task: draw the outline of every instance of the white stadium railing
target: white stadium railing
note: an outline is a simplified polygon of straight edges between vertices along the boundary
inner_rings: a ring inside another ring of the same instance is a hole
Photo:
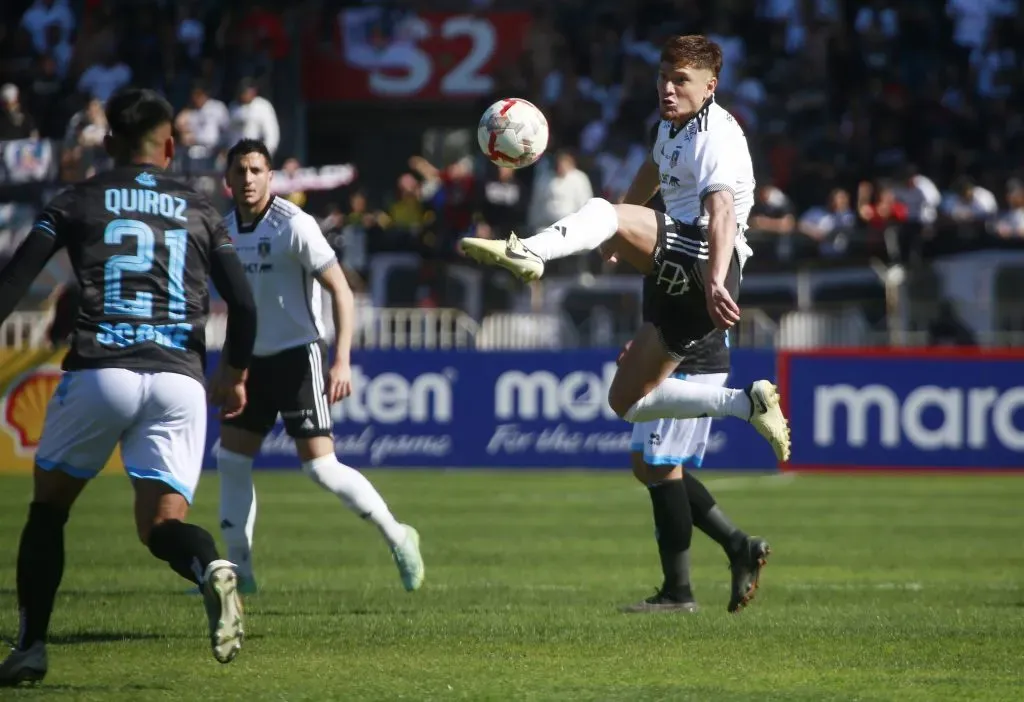
[[[508,350],[566,349],[587,345],[564,315],[545,313],[501,313],[487,316],[479,324],[466,312],[456,309],[376,308],[367,306],[360,309],[358,323],[353,336],[353,347],[359,349],[392,350],[455,350],[459,349]],[[871,333],[859,316],[849,309],[833,312],[794,312],[784,315],[778,324],[759,310],[747,309],[734,337],[734,346],[741,347],[791,349],[875,345],[915,346],[928,344],[927,332]],[[52,317],[50,311],[17,311],[0,326],[0,349],[35,349],[48,347],[48,330]],[[1024,331],[1003,331],[979,336],[981,346],[1003,347],[1024,345]],[[221,349],[224,340],[227,314],[213,313],[207,324],[207,344],[209,349]],[[325,317],[328,338],[332,338],[333,331],[330,319]]]

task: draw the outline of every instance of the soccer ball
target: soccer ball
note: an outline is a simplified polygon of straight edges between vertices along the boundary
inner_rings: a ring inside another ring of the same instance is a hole
[[[548,145],[549,133],[547,121],[543,113],[534,104],[519,98],[506,98],[493,103],[482,115],[478,128],[478,141],[481,149],[490,161],[499,166],[517,169],[532,165],[541,157]]]

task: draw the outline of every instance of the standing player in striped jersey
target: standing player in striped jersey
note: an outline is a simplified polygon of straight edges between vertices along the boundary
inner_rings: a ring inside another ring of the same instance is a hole
[[[66,248],[81,294],[62,377],[48,406],[35,461],[33,495],[17,558],[17,594],[21,624],[16,648],[0,665],[0,686],[40,680],[47,674],[46,637],[64,567],[64,529],[73,505],[90,480],[101,471],[118,445],[135,493],[135,519],[139,540],[178,574],[202,586],[214,656],[223,664],[235,658],[243,640],[242,613],[233,564],[219,558],[213,537],[201,527],[185,522],[201,473],[207,415],[205,380],[205,330],[211,277],[229,307],[227,335],[231,346],[213,396],[225,399],[228,416],[245,405],[244,377],[256,334],[253,296],[222,220],[207,198],[165,174],[174,154],[172,107],[154,91],[129,89],[112,96],[106,106],[110,132],[104,143],[116,167],[70,187],[51,201],[0,276],[0,322],[8,316],[52,255]]]
[[[257,339],[246,385],[249,401],[241,415],[223,422],[217,459],[221,482],[220,524],[229,555],[238,566],[241,592],[256,591],[256,582],[252,568],[252,545],[257,503],[252,475],[253,460],[280,413],[288,435],[294,439],[303,470],[321,487],[335,494],[350,510],[376,525],[388,543],[406,591],[418,590],[425,576],[417,530],[398,522],[371,483],[358,471],[337,461],[329,407],[351,393],[350,351],[354,321],[354,298],[336,257],[314,218],[293,204],[270,193],[271,159],[268,149],[260,140],[242,139],[228,153],[227,179],[236,207],[227,218],[228,228],[254,291],[258,317]],[[336,339],[334,362],[329,364],[321,313],[323,288],[331,297]]]
[[[734,416],[749,422],[772,446],[779,462],[790,459],[789,425],[781,410],[777,388],[766,379],[754,382],[743,391],[670,377],[695,347],[739,322],[738,298],[743,263],[752,253],[743,235],[752,205],[755,185],[752,162],[743,131],[728,112],[715,103],[714,95],[722,65],[722,49],[704,36],[671,36],[662,48],[658,84],[661,118],[651,158],[640,167],[623,204],[614,205],[603,199],[591,199],[581,209],[522,241],[513,234],[505,241],[464,238],[461,250],[479,261],[503,266],[526,281],[541,278],[546,261],[603,248],[653,280],[655,287],[651,313],[624,354],[609,392],[609,405],[621,417],[635,424],[652,420]],[[682,470],[651,476],[648,484],[666,576],[665,597],[685,603],[688,576],[685,558],[693,533]],[[665,205],[665,214],[644,206],[660,188]]]

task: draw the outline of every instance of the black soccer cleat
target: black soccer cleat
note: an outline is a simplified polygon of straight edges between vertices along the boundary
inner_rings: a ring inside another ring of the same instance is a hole
[[[677,596],[664,590],[660,589],[652,596],[638,603],[623,607],[620,611],[627,613],[673,612],[695,613],[700,609],[692,595]]]
[[[767,559],[771,552],[768,542],[758,537],[747,537],[740,549],[730,560],[730,568],[732,576],[732,591],[727,610],[731,613],[739,612],[752,601],[758,588],[761,569],[766,565]]]

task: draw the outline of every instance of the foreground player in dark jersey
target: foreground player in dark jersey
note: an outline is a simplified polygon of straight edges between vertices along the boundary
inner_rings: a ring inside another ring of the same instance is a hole
[[[220,558],[210,533],[185,521],[200,474],[207,415],[204,370],[209,276],[228,305],[230,352],[221,382],[212,392],[227,416],[240,413],[246,404],[244,378],[254,344],[256,319],[252,293],[222,221],[206,198],[163,173],[173,157],[172,107],[153,91],[130,89],[113,96],[106,106],[110,130],[105,145],[116,166],[59,194],[44,210],[25,242],[0,274],[0,322],[8,316],[54,252],[66,247],[82,295],[62,378],[50,402],[35,462],[33,500],[21,539],[17,565],[17,590],[21,621],[17,647],[0,666],[0,686],[43,679],[47,670],[45,640],[64,565],[64,526],[77,496],[108,461],[118,443],[135,491],[135,520],[140,541],[177,573],[203,587],[214,656],[224,664],[236,656],[244,634],[234,565]]]

